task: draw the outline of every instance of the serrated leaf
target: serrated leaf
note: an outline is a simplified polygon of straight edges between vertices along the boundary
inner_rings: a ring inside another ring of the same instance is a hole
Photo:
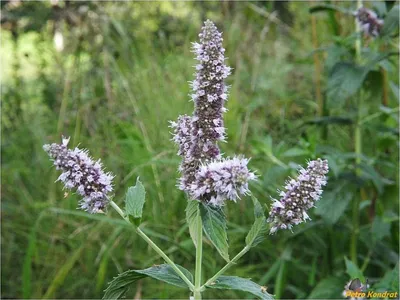
[[[400,7],[398,4],[391,9],[387,15],[384,20],[384,24],[382,30],[382,35],[384,36],[388,35],[392,33],[396,33],[395,30],[399,28],[399,19]]]
[[[134,224],[139,225],[142,215],[143,208],[145,201],[145,193],[146,195],[145,189],[143,185],[140,181],[138,176],[136,183],[136,185],[132,187],[129,187],[126,194],[125,205],[125,209],[126,213],[129,218]]]
[[[377,292],[384,291],[399,291],[399,263],[397,263],[393,270],[387,271],[384,276],[380,281],[373,285],[373,289],[377,291]]]
[[[385,222],[380,216],[376,216],[374,219],[371,229],[371,234],[372,240],[375,244],[378,241],[380,241],[387,236],[391,235],[390,234],[390,224],[389,222]]]
[[[266,219],[261,205],[257,199],[253,195],[252,197],[254,205],[254,209],[255,221],[247,235],[245,241],[247,246],[252,247],[254,247],[264,240],[266,233],[267,226],[266,225]]]
[[[340,298],[343,291],[343,288],[344,284],[342,280],[338,278],[334,277],[329,277],[325,279],[324,279],[317,284],[312,291],[308,297],[310,299],[336,299]]]
[[[228,244],[227,239],[226,224],[226,220],[225,215],[222,208],[214,206],[201,203],[200,208],[200,212],[202,220],[204,232],[208,238],[212,243],[218,251],[221,256],[229,263]]]
[[[186,283],[182,280],[168,264],[163,264],[158,266],[154,266],[143,270],[129,270],[120,274],[111,281],[108,286],[102,299],[121,299],[126,293],[129,289],[132,284],[138,280],[147,277],[151,277],[182,288],[189,288]],[[186,275],[191,282],[193,282],[193,277],[191,273],[186,269],[178,265],[177,265],[180,270]]]
[[[345,258],[346,272],[350,277],[352,279],[359,279],[363,282],[365,282],[365,279],[363,274],[361,270],[350,260],[346,257]]]
[[[361,87],[363,82],[366,75],[365,68],[349,62],[338,62],[332,69],[328,79],[328,96],[330,100],[330,104],[334,107],[334,104],[342,105],[346,99],[354,95]]]
[[[235,276],[220,276],[216,281],[207,286],[207,288],[217,289],[221,289],[238,290],[248,292],[262,299],[268,300],[273,299],[273,296],[266,291],[266,288],[259,285],[250,280]]]
[[[142,278],[148,277],[146,275],[140,274],[133,270],[129,270],[120,274],[111,281],[108,286],[102,299],[121,299],[126,293],[129,289],[131,284]]]
[[[326,223],[331,225],[335,224],[344,213],[353,196],[353,194],[347,189],[347,185],[343,184],[339,184],[334,190],[324,192],[321,200],[316,204],[315,213],[321,216]]]
[[[197,240],[196,231],[198,224],[197,214],[199,210],[199,202],[194,200],[189,200],[187,204],[186,211],[186,218],[189,228],[189,232],[193,242],[196,247],[197,247]]]
[[[155,266],[142,270],[136,270],[137,273],[143,274],[148,276],[182,288],[189,288],[188,286],[179,276],[172,268],[170,265],[166,264]],[[186,269],[181,266],[177,265],[177,266],[190,281],[193,282],[193,277],[191,273]]]

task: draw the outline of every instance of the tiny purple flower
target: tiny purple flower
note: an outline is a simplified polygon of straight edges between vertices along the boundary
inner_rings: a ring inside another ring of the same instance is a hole
[[[113,191],[112,180],[115,177],[110,173],[104,173],[100,160],[94,161],[90,157],[87,150],[83,150],[76,148],[73,150],[66,148],[69,142],[69,138],[63,138],[61,144],[52,143],[51,145],[47,144],[42,147],[54,162],[57,170],[62,170],[62,173],[57,180],[63,182],[66,189],[76,189],[79,195],[83,197],[79,204],[79,208],[90,213],[101,213],[105,211],[109,202],[107,195]]]
[[[300,169],[297,180],[292,179],[288,181],[285,187],[285,191],[280,192],[281,200],[274,200],[269,216],[268,221],[271,222],[272,226],[270,230],[270,235],[281,229],[291,229],[293,225],[297,225],[308,219],[310,219],[307,213],[308,210],[313,207],[316,201],[318,201],[322,193],[322,188],[326,183],[326,175],[328,172],[328,162],[325,160],[317,159],[308,163],[307,169]]]
[[[358,22],[360,27],[366,36],[376,37],[379,36],[379,35],[384,24],[383,20],[378,18],[377,14],[373,11],[363,7],[360,7],[354,14]]]

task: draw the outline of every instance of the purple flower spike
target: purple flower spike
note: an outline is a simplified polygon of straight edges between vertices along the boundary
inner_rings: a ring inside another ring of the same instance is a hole
[[[256,179],[256,175],[248,170],[247,165],[248,159],[237,157],[232,158],[234,159],[226,159],[219,161],[212,162],[206,165],[201,166],[196,175],[196,179],[191,188],[191,194],[194,199],[199,199],[204,198],[209,199],[209,203],[216,206],[222,206],[225,200],[230,200],[236,202],[240,195],[245,195],[250,193],[248,186],[248,181]]]
[[[325,160],[317,159],[308,163],[307,169],[300,169],[297,180],[292,179],[286,183],[285,190],[280,192],[281,200],[274,200],[269,216],[268,221],[271,222],[272,226],[270,230],[270,235],[281,229],[291,229],[293,225],[297,225],[311,218],[307,215],[307,211],[314,206],[315,202],[318,201],[322,192],[322,188],[326,183],[326,175],[328,172],[328,162]]]
[[[69,138],[63,138],[61,144],[54,143],[50,145],[44,145],[43,148],[54,162],[57,170],[62,170],[63,172],[56,181],[63,181],[66,189],[76,189],[79,195],[83,197],[79,204],[79,208],[90,213],[101,213],[105,211],[109,201],[107,195],[113,191],[112,180],[115,177],[110,173],[104,173],[100,160],[95,162],[89,156],[87,150],[82,150],[78,148],[71,150],[67,148],[69,142]]]
[[[248,160],[243,158],[236,158],[223,160],[217,142],[226,140],[223,119],[223,114],[226,110],[223,105],[227,99],[227,88],[224,82],[225,78],[230,74],[231,69],[225,65],[224,49],[222,45],[222,35],[211,21],[207,19],[199,35],[200,41],[193,44],[193,51],[198,62],[196,66],[195,80],[191,83],[192,91],[191,99],[194,103],[194,111],[193,116],[180,116],[177,122],[171,122],[171,126],[174,130],[173,140],[179,147],[178,155],[183,157],[179,170],[181,174],[178,187],[187,193],[192,200],[199,200],[213,205],[222,206],[225,200],[236,201],[240,195],[249,193],[248,186],[248,181],[255,179],[255,175],[247,169]]]

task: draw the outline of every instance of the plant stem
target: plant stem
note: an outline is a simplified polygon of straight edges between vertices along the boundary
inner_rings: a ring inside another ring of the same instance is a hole
[[[213,282],[233,265],[245,254],[250,250],[250,247],[246,246],[228,263],[219,271],[204,284],[201,288],[201,290],[204,290],[208,284],[209,285],[213,283]]]
[[[360,168],[362,149],[361,117],[362,101],[362,94],[358,92],[356,104],[357,114],[357,119],[355,131],[355,151],[356,157],[355,161],[356,165],[356,175],[359,176],[360,174]],[[352,233],[350,251],[351,259],[357,266],[357,245],[359,226],[359,211],[360,197],[359,195],[354,199],[353,208],[353,229]],[[359,24],[357,20],[355,20],[356,31],[358,35],[355,44],[355,48],[356,62],[359,64],[361,61],[361,43],[360,28]],[[362,8],[362,0],[357,0],[357,9]]]
[[[195,277],[194,298],[196,300],[200,300],[201,298],[201,278],[202,256],[202,239],[203,235],[202,226],[202,222],[200,214],[200,210],[198,207],[197,212],[197,231],[196,233],[197,237],[196,252],[196,256]]]
[[[110,200],[110,204],[118,213],[123,219],[134,227],[139,236],[143,238],[153,250],[155,250],[165,261],[167,263],[172,267],[177,274],[188,286],[192,291],[194,290],[194,286],[193,284],[170,258],[151,240],[139,227],[135,227],[129,220],[125,215],[125,214],[122,210],[114,201]]]

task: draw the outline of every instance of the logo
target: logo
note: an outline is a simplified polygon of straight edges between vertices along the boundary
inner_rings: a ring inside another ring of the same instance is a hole
[[[343,296],[348,299],[362,299],[385,298],[389,298],[389,299],[398,297],[398,292],[388,292],[390,291],[379,292],[368,290],[369,286],[368,281],[367,279],[365,284],[363,284],[359,278],[355,278],[347,283],[343,292]]]

